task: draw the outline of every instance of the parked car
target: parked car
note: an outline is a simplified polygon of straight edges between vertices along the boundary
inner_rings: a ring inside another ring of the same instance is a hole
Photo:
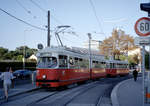
[[[30,77],[32,73],[33,72],[29,70],[25,70],[21,69],[22,70],[17,70],[14,72],[13,73],[13,74],[15,78],[19,78],[23,79],[26,78],[30,78]]]

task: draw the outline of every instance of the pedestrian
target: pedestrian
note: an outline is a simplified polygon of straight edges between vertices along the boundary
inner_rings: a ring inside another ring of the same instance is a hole
[[[135,68],[135,70],[133,72],[134,81],[136,81],[137,80],[138,72]]]
[[[8,92],[10,88],[11,84],[11,79],[13,79],[13,74],[10,72],[9,71],[10,68],[7,67],[5,71],[5,72],[0,75],[0,78],[3,79],[3,85],[5,96],[6,101],[8,101]]]
[[[11,88],[14,88],[14,76],[11,80]],[[10,66],[9,71],[9,72],[13,74],[12,68]]]

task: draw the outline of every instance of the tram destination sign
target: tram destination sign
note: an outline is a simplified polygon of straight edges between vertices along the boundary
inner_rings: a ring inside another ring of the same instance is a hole
[[[150,34],[150,18],[146,17],[143,17],[137,20],[134,28],[137,35],[138,34],[140,36],[144,36],[142,37],[149,36]]]

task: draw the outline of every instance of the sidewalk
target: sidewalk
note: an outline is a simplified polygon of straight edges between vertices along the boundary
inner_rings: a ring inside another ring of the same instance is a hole
[[[11,88],[9,91],[9,97],[10,97],[23,93],[37,89],[36,85],[31,83],[27,84],[25,84],[14,86],[14,88]],[[4,92],[3,88],[0,88],[0,100],[4,99]]]
[[[138,78],[136,82],[132,79],[126,80],[118,84],[113,90],[111,96],[111,98],[113,106],[142,106],[143,95],[142,92],[142,78]],[[145,106],[150,106],[150,104],[145,104]]]

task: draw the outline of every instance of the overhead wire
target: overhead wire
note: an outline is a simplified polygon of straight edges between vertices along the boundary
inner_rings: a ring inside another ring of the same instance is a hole
[[[46,9],[42,8],[42,6],[39,5],[38,3],[33,0],[30,0],[30,2],[32,2],[32,4],[34,4],[37,7],[38,7],[41,11],[43,11],[44,13],[47,13],[47,10]],[[55,22],[57,22],[59,24],[63,25],[63,23],[57,19],[55,16],[53,16],[52,14],[50,14],[53,20],[55,20]],[[69,34],[75,35],[77,37],[78,35],[75,32],[73,33],[73,30],[72,33]],[[55,34],[55,36],[58,43],[58,39]],[[70,42],[72,42],[71,40]],[[69,32],[68,32],[69,33]],[[80,39],[81,40],[81,39]],[[67,41],[68,41],[68,40]]]
[[[32,0],[30,0],[32,3],[44,12],[48,13],[47,12],[47,11],[39,5],[39,4]]]
[[[23,4],[18,1],[19,0],[14,0],[27,12],[27,13],[31,14],[31,11],[30,11],[22,5]]]
[[[22,7],[28,14],[32,15],[32,12],[25,7],[19,0],[15,0],[18,4],[18,6],[19,4],[21,8]],[[33,15],[33,18],[35,18],[37,17]]]
[[[98,17],[96,11],[95,7],[92,1],[93,0],[89,0],[90,4],[91,4],[92,8],[93,11],[95,16],[98,23],[98,26],[100,27],[102,34],[103,32],[104,34],[103,29],[100,22]]]
[[[30,0],[30,2],[40,9],[42,11],[45,13],[47,13],[47,10],[43,8],[36,2],[32,0]],[[51,16],[55,21],[56,22],[59,24],[61,24],[63,23],[56,18],[56,17],[51,14],[50,13]]]
[[[5,13],[11,17],[27,25],[40,30],[46,31],[46,29],[33,25],[19,18],[18,18],[15,16],[9,13],[1,8],[0,7],[0,11],[4,12]]]

